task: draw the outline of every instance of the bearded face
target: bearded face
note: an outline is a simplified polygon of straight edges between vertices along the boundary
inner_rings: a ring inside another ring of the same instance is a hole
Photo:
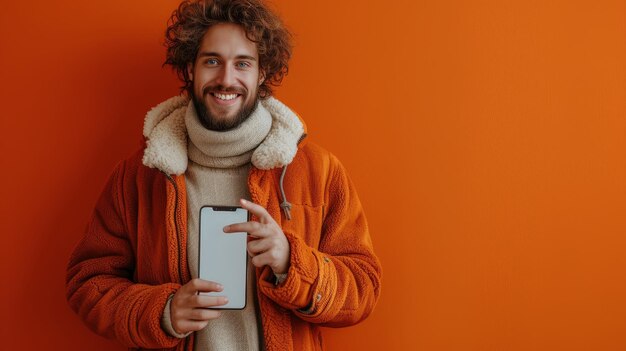
[[[193,80],[193,90],[192,99],[201,122],[207,129],[218,131],[227,131],[235,128],[248,118],[255,109],[258,102],[258,88],[263,81],[259,68],[258,56],[256,44],[247,38],[244,30],[241,26],[230,23],[220,23],[209,28],[203,37],[194,66],[189,68],[189,75]]]

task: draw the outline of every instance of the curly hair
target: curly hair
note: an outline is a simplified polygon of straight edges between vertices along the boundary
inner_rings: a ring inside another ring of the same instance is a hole
[[[194,63],[199,50],[201,41],[208,28],[219,23],[234,23],[242,26],[245,31],[247,38],[256,44],[259,57],[260,70],[264,73],[265,78],[259,89],[259,97],[263,99],[272,95],[272,86],[279,86],[288,71],[288,62],[291,56],[292,45],[291,40],[292,36],[276,15],[259,0],[188,0],[182,2],[170,17],[165,35],[165,45],[167,49],[165,65],[170,65],[176,72],[183,85],[180,92],[186,91],[189,96],[193,96],[193,83],[187,69],[188,65]]]

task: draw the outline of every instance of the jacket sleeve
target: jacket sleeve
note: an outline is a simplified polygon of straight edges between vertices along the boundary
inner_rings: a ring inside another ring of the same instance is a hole
[[[331,327],[338,327],[356,324],[366,318],[374,308],[380,292],[381,266],[374,252],[364,212],[356,192],[343,167],[335,157],[331,155],[329,175],[329,182],[326,189],[326,204],[319,248],[313,248],[307,245],[301,237],[292,233],[284,232],[290,243],[290,266],[286,280],[277,286],[270,282],[271,269],[264,270],[260,280],[261,291],[284,308],[291,309],[300,318],[309,322]]]
[[[133,282],[135,259],[125,225],[122,186],[123,162],[116,169],[108,181],[96,205],[85,234],[72,253],[67,269],[66,284],[66,297],[71,308],[75,311],[91,330],[105,337],[116,339],[127,347],[151,348],[175,346],[180,340],[166,334],[160,325],[164,307],[170,294],[174,293],[181,286],[172,283],[153,286]]]

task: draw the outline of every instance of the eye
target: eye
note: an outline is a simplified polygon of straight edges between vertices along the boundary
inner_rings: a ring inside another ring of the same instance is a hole
[[[239,68],[247,68],[251,66],[249,62],[243,61],[241,61],[236,64],[236,66]]]
[[[214,65],[218,64],[218,60],[214,58],[210,58],[205,61],[207,65]]]

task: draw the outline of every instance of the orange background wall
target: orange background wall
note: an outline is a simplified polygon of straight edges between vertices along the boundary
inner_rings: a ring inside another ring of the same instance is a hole
[[[626,350],[626,66],[626,3],[622,1],[329,1],[275,1],[275,6],[296,35],[296,48],[290,74],[277,95],[307,120],[311,138],[334,152],[344,163],[357,187],[369,218],[374,243],[384,267],[383,292],[378,307],[366,322],[351,328],[324,332],[330,350]],[[176,92],[178,85],[172,72],[161,68],[165,50],[161,46],[165,23],[177,1],[3,1],[0,13],[0,75],[2,172],[1,229],[0,349],[110,350],[123,348],[88,331],[68,308],[64,298],[65,265],[72,248],[81,235],[99,192],[114,165],[138,147],[145,111]]]

